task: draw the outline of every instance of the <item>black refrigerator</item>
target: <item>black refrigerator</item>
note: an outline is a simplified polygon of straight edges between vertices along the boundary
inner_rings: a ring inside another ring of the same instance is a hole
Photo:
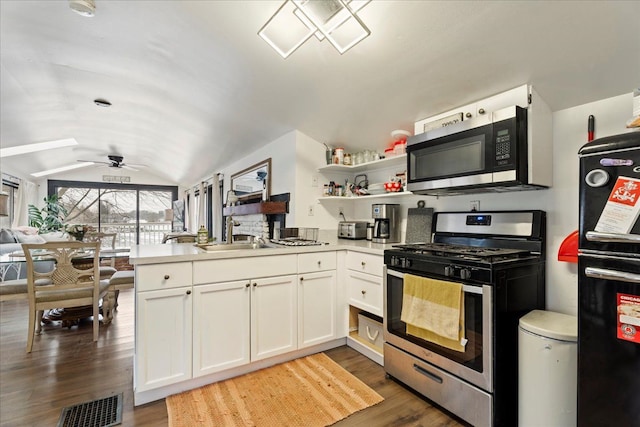
[[[578,301],[578,427],[598,426],[640,426],[640,222],[638,218],[640,210],[640,132],[632,132],[591,141],[580,149],[579,222]]]

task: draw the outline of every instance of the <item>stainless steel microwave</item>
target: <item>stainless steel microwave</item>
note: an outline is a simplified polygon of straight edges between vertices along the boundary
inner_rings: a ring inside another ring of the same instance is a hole
[[[534,162],[535,154],[530,140],[531,132],[527,109],[516,106],[511,106],[486,115],[429,131],[409,138],[407,145],[407,158],[408,190],[414,193],[432,195],[447,195],[480,192],[500,192],[513,190],[536,189],[549,187],[552,168],[550,162]],[[545,150],[551,150],[543,143],[539,148]]]

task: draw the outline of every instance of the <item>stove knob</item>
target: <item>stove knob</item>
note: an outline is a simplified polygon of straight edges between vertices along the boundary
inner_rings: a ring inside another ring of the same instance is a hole
[[[471,271],[468,269],[465,268],[460,270],[460,275],[461,279],[465,280],[470,279],[471,275]]]
[[[410,260],[406,258],[401,258],[401,264],[402,268],[409,268],[411,263],[410,264]]]
[[[454,273],[454,271],[453,267],[449,266],[446,266],[444,270],[444,273],[446,277],[452,277]]]

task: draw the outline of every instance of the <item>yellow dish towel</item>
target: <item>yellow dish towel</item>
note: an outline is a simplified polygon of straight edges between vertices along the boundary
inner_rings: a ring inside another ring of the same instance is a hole
[[[462,288],[462,284],[458,283],[438,280],[405,274],[404,278],[401,320],[407,324],[407,333],[453,350],[461,352],[465,351],[466,340],[464,334],[464,302]]]

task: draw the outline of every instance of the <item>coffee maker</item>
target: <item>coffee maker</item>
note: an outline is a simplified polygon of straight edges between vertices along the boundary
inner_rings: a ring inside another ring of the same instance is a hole
[[[396,243],[400,242],[400,204],[372,204],[372,216],[374,220],[374,224],[372,242],[377,243]]]

